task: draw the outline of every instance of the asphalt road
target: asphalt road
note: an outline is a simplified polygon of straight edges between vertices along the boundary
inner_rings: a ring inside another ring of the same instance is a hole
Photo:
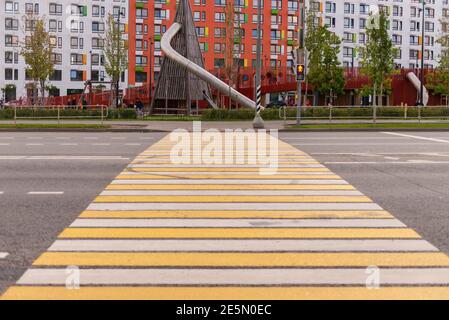
[[[61,231],[72,223],[79,214],[134,157],[162,137],[164,133],[5,133],[0,134],[0,293],[19,278],[37,256],[50,246]],[[320,132],[310,133],[302,132],[280,133],[280,138],[308,153],[342,177],[444,252],[449,253],[449,132],[401,132],[395,133],[371,132]]]
[[[449,255],[449,132],[385,132],[358,132],[284,133],[280,134],[280,138],[289,143],[308,153],[353,185],[408,226],[414,229],[443,252]]]
[[[160,139],[165,134],[155,133],[39,133],[15,133],[5,132],[0,134],[0,293],[16,281],[38,255],[48,248],[60,232],[72,222],[104,188],[135,156]]]

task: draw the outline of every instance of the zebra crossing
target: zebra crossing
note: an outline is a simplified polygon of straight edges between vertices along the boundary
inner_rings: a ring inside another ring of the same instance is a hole
[[[282,141],[278,141],[279,168],[273,175],[261,175],[257,165],[227,164],[171,164],[170,153],[175,143],[167,136],[141,154],[120,173],[34,263],[16,283],[5,292],[1,299],[294,299],[449,299],[449,257],[337,175],[305,153]],[[79,283],[79,287],[70,286],[74,281]]]

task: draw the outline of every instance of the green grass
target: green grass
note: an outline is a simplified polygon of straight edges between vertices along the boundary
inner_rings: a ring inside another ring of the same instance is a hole
[[[70,129],[103,129],[110,128],[110,126],[108,125],[90,124],[35,124],[27,123],[25,124],[0,124],[0,129],[15,129],[13,128],[22,129],[57,129],[61,128]]]
[[[316,129],[342,129],[340,130],[349,129],[449,129],[449,123],[420,123],[383,123],[373,124],[367,123],[365,124],[318,124],[296,125],[290,126],[289,129],[311,130]]]

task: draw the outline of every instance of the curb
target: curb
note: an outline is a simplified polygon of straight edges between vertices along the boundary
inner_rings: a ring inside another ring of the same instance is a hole
[[[87,129],[79,128],[0,128],[0,132],[126,132],[150,133],[163,132],[169,132],[164,130],[154,129],[141,129],[135,128],[137,129],[122,128],[124,129],[118,128],[101,128],[97,129],[93,128],[85,128]]]
[[[423,129],[417,128],[354,128],[334,129],[330,128],[328,129],[324,128],[320,129],[279,129],[279,132],[375,132],[392,131],[396,131],[419,132],[429,132],[433,131],[438,132],[449,132],[449,127],[447,128],[421,128]]]

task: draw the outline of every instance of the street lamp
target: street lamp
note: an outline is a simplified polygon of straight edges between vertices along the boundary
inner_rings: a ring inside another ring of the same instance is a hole
[[[424,54],[425,46],[424,42],[425,32],[425,0],[421,0],[422,2],[422,24],[421,29],[422,29],[421,50],[421,62],[420,83],[420,98],[418,103],[421,107],[422,106],[424,105],[424,101],[423,97],[424,93],[424,83],[423,85],[424,79]]]
[[[262,8],[262,0],[258,0],[257,21],[257,33],[256,64],[256,70],[255,93],[255,116],[253,122],[253,128],[258,129],[264,129],[264,121],[260,115],[261,107],[261,60],[262,38],[261,40],[262,32],[261,20]]]

